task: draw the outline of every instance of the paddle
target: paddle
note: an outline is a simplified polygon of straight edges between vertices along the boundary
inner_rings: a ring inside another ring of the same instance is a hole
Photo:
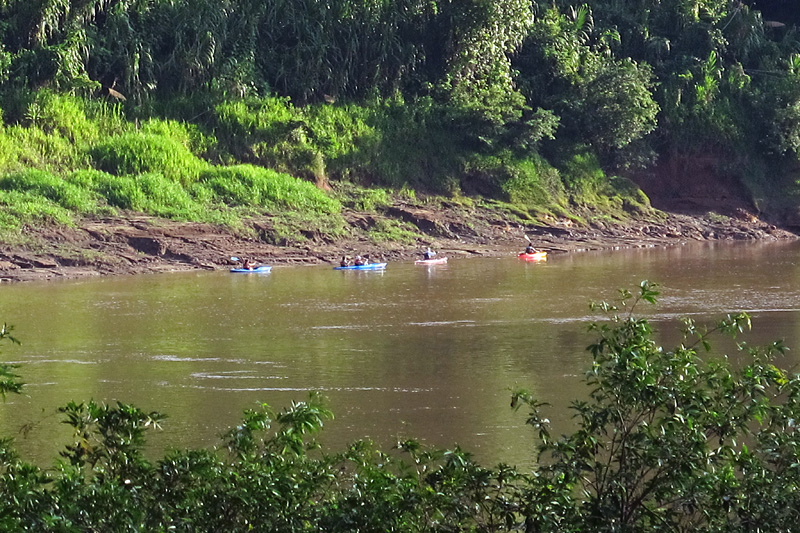
[[[230,259],[231,261],[236,262],[240,262],[241,260],[240,258],[233,256],[231,256]]]

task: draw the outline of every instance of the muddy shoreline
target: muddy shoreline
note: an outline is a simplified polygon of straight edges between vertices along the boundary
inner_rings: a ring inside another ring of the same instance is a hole
[[[514,255],[525,247],[525,234],[540,248],[554,254],[594,250],[670,246],[703,241],[766,240],[795,240],[799,235],[770,224],[747,212],[739,211],[726,215],[711,213],[688,214],[660,212],[658,217],[623,222],[578,224],[565,220],[553,220],[545,224],[523,225],[495,212],[474,210],[468,213],[458,209],[427,209],[423,206],[395,205],[385,215],[415,227],[421,237],[412,243],[381,243],[370,237],[369,228],[377,222],[375,214],[345,212],[350,231],[347,237],[333,241],[322,236],[309,235],[304,243],[283,246],[268,243],[257,235],[266,235],[271,225],[270,217],[248,220],[253,230],[250,236],[237,235],[225,228],[205,224],[176,222],[141,216],[120,217],[84,220],[73,228],[33,228],[26,230],[23,244],[0,246],[0,280],[7,282],[55,280],[99,276],[199,270],[218,270],[231,268],[231,256],[248,257],[270,265],[336,264],[342,255],[367,254],[374,260],[393,261],[415,259],[427,245],[450,257]]]

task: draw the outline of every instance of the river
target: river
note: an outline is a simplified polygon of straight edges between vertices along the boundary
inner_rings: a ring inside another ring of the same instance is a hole
[[[568,427],[567,403],[586,394],[580,380],[590,361],[584,348],[592,341],[586,324],[602,318],[589,311],[589,301],[612,300],[619,288],[635,289],[644,278],[662,285],[659,305],[641,307],[641,313],[653,319],[667,347],[680,339],[674,332],[681,315],[709,322],[729,312],[748,311],[753,317],[754,331],[745,338],[754,345],[781,338],[796,348],[800,323],[800,243],[718,243],[550,256],[546,262],[527,263],[514,257],[455,259],[440,267],[391,262],[385,272],[335,271],[328,266],[275,267],[270,274],[182,273],[6,285],[0,287],[0,319],[13,325],[22,346],[3,345],[2,358],[21,364],[25,396],[10,396],[0,407],[1,434],[15,436],[25,458],[49,464],[70,437],[55,408],[72,400],[120,401],[169,414],[163,429],[150,437],[154,448],[210,446],[219,443],[219,434],[237,423],[243,410],[265,402],[278,410],[319,390],[335,414],[322,433],[322,441],[333,451],[356,439],[370,438],[386,449],[400,438],[413,437],[442,448],[459,444],[487,466],[501,461],[522,465],[532,464],[533,434],[524,425],[525,413],[510,410],[510,387],[524,387],[551,404],[556,429]],[[799,355],[790,351],[784,366],[794,367]]]

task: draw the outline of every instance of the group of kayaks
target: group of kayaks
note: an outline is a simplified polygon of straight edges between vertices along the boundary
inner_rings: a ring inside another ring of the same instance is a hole
[[[377,263],[371,263],[355,265],[336,266],[333,270],[382,270],[386,268],[387,262],[379,262]],[[537,251],[532,253],[523,252],[518,254],[518,257],[526,261],[542,261],[547,259],[547,251]],[[269,273],[273,267],[265,265],[252,268],[243,268],[239,267],[230,269],[231,273]],[[449,258],[445,257],[434,257],[432,258],[416,260],[415,265],[438,265],[447,264]]]

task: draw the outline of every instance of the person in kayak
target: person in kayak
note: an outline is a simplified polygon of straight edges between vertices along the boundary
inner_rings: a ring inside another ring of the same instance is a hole
[[[353,264],[356,266],[361,266],[366,264],[366,261],[360,255],[356,255],[354,259]]]
[[[428,260],[432,259],[436,256],[437,252],[433,251],[428,247],[426,251],[423,254],[423,258],[424,260]]]
[[[340,266],[343,267],[349,266],[350,263],[347,257],[346,256],[342,256],[342,258],[340,262]]]
[[[245,269],[249,270],[253,270],[258,267],[257,266],[254,262],[247,258],[244,258],[242,262],[242,268]]]

